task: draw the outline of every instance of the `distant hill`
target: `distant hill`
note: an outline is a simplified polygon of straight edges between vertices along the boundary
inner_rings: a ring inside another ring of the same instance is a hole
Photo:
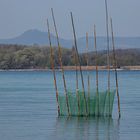
[[[47,45],[49,44],[48,40],[48,36],[47,32],[43,32],[33,29],[35,30],[29,30],[25,32],[19,36],[14,38],[8,39],[0,39],[0,44],[10,44],[27,45],[34,45],[34,44],[42,46],[43,45]],[[140,48],[140,37],[117,37],[115,38],[116,48],[126,49],[131,48]],[[97,44],[98,50],[105,50],[106,48],[106,37],[97,37]],[[85,37],[82,37],[77,39],[79,51],[82,52],[84,52],[85,51],[86,41]],[[73,40],[68,40],[61,38],[60,37],[60,42],[63,47],[67,48],[71,48],[73,44]],[[94,48],[93,46],[94,42],[93,37],[89,37],[89,47],[90,51],[95,49]],[[55,47],[56,43],[56,38],[52,33],[51,35],[52,43]]]
[[[42,32],[38,30],[34,29],[35,30],[30,30],[26,31],[22,34],[21,35],[14,38],[8,39],[0,39],[0,44],[11,44],[26,45],[35,45],[33,44],[40,45],[47,45],[49,44],[48,37],[48,33],[46,32]],[[52,43],[55,44],[56,44],[56,38],[55,36],[51,34]],[[66,45],[68,42],[68,41],[63,39],[60,39],[60,42],[66,46],[64,47],[68,46]]]

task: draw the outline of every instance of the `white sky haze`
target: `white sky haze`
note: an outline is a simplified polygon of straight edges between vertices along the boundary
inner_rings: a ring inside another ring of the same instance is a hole
[[[68,39],[72,38],[72,30],[70,16],[70,11],[72,11],[74,16],[75,26],[78,37],[85,36],[86,31],[92,36],[93,29],[93,25],[96,24],[97,28],[97,32],[98,36],[105,36],[105,11],[104,0],[0,0],[0,38],[12,38],[19,35],[25,31],[31,29],[38,29],[42,31],[47,31],[46,18],[48,18],[50,22],[51,26],[51,31],[53,32],[51,13],[50,9],[53,8],[54,10],[57,24],[59,33],[61,37]],[[118,36],[140,36],[140,0],[108,0],[108,5],[110,14],[109,15],[113,18],[115,34]]]

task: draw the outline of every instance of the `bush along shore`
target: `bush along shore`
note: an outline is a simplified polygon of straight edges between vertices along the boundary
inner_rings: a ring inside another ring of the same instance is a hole
[[[1,43],[0,48],[0,69],[3,70],[46,70],[50,69],[50,48],[47,46],[35,46],[15,45],[2,45]],[[117,65],[118,69],[135,70],[140,70],[140,49],[117,49],[116,52]],[[62,60],[64,67],[65,70],[75,70],[74,53],[74,48],[70,49],[62,48]],[[107,51],[99,51],[98,54],[98,60],[99,70],[103,70],[107,69],[106,65],[107,65],[106,59],[107,55]],[[91,70],[95,70],[95,64],[96,66],[95,59],[95,52],[90,52],[88,53],[89,59],[89,65],[88,69]],[[54,64],[56,69],[59,69],[58,55],[58,51],[57,47],[54,47],[54,56],[55,60]],[[86,70],[86,54],[81,52],[80,56],[82,68],[84,70]],[[110,51],[110,56],[111,66],[113,62],[113,58],[112,51]]]

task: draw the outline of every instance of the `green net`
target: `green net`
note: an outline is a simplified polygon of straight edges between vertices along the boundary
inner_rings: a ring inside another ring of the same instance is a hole
[[[87,95],[84,99],[84,95],[83,92],[79,91],[78,90],[76,94],[69,91],[67,95],[68,97],[68,104],[71,117],[72,116],[112,116],[113,104],[114,103],[115,91],[107,92],[102,92],[90,93],[90,97],[88,96]],[[59,96],[58,98],[60,109],[60,115],[63,116],[67,116],[68,114],[68,109],[66,101],[66,97],[64,96]]]

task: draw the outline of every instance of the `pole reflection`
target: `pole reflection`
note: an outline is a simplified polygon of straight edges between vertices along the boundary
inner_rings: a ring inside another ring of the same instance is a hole
[[[92,118],[72,117],[58,117],[56,120],[55,130],[52,135],[54,140],[54,138],[58,140],[66,139],[69,140],[119,140],[119,128],[120,124],[119,121],[121,120],[113,120],[112,118],[108,118],[102,117],[96,118],[90,117]]]

